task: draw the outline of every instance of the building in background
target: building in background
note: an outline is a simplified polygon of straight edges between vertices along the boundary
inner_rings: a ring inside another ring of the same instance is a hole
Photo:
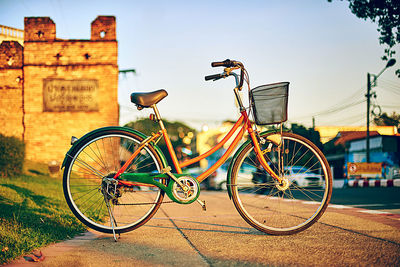
[[[56,161],[61,162],[70,146],[70,139],[72,135],[79,137],[89,131],[103,126],[118,125],[119,119],[118,98],[118,67],[117,63],[118,51],[118,46],[116,38],[116,21],[114,16],[99,16],[91,23],[91,36],[89,40],[60,39],[56,38],[56,24],[48,17],[25,17],[23,35],[20,30],[2,26],[1,38],[7,35],[0,45],[0,133],[9,136],[15,136],[24,140],[26,147],[26,155],[27,159],[43,162]],[[23,44],[19,39],[23,38]]]
[[[0,43],[3,41],[17,41],[22,45],[23,45],[24,39],[24,32],[23,30],[10,27],[2,25],[0,25]]]
[[[330,146],[330,152],[326,153],[326,157],[333,171],[334,178],[390,178],[388,179],[400,178],[400,134],[381,134],[377,131],[370,131],[370,163],[366,162],[366,131],[340,131],[337,136],[325,144],[325,147]]]
[[[339,132],[366,132],[366,126],[318,126],[314,129],[320,133],[321,141],[323,143],[325,143],[329,141],[337,136]],[[370,126],[370,131],[377,131],[379,134],[384,135],[394,135],[398,133],[397,131],[397,127],[393,126]]]
[[[387,178],[391,179],[400,178],[399,166],[400,164],[400,135],[381,135],[377,134],[370,137],[370,163],[366,162],[366,138],[353,139],[347,143],[347,151],[345,159],[347,170],[347,177],[368,178]]]

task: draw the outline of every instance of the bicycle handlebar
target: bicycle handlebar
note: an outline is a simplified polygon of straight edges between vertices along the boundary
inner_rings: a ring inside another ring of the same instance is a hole
[[[233,67],[235,66],[235,62],[228,59],[226,59],[226,60],[218,62],[212,62],[211,65],[213,67]]]
[[[233,67],[237,67],[239,66],[241,70],[240,76],[240,80],[239,84],[237,84],[238,89],[241,90],[243,85],[244,79],[244,67],[242,63],[238,61],[227,59],[223,61],[212,62],[211,65],[213,67],[224,67],[228,68]],[[216,80],[227,77],[228,76],[227,73],[223,72],[225,73],[219,74],[209,75],[205,77],[205,79],[206,81],[211,80],[215,81]]]
[[[214,81],[219,79],[224,78],[224,74],[215,74],[211,75],[205,76],[205,80],[207,81],[210,80],[214,80]]]

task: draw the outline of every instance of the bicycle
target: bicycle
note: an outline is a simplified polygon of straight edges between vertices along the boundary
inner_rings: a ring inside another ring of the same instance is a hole
[[[205,209],[205,203],[198,199],[200,192],[200,184],[233,154],[227,173],[226,189],[238,212],[249,225],[270,235],[289,235],[305,230],[317,221],[327,208],[332,192],[332,177],[328,162],[318,147],[304,137],[283,130],[282,125],[287,119],[288,82],[269,84],[250,89],[248,74],[241,62],[228,59],[220,62],[213,62],[211,67],[224,67],[223,73],[206,76],[205,80],[216,80],[233,76],[236,84],[234,91],[241,115],[232,128],[220,142],[207,152],[192,159],[179,162],[157,107],[158,103],[168,95],[166,91],[162,90],[146,93],[131,93],[131,100],[139,109],[152,108],[154,112],[150,116],[151,120],[159,124],[160,131],[148,136],[133,129],[116,126],[101,128],[88,133],[79,139],[72,137],[72,146],[66,154],[63,164],[63,189],[66,200],[74,215],[87,226],[98,231],[112,234],[117,242],[116,235],[136,229],[151,219],[163,202],[165,193],[174,203],[189,204],[196,201]],[[232,143],[223,155],[215,164],[195,178],[183,173],[182,169],[209,156],[222,147],[235,134]],[[157,144],[163,138],[173,163],[174,173]],[[239,93],[243,88],[244,80],[248,85],[250,106],[246,108]],[[277,128],[261,132],[257,125],[281,125]],[[246,132],[245,142],[238,147],[239,142],[244,138]],[[250,115],[254,117],[255,123],[250,119]]]

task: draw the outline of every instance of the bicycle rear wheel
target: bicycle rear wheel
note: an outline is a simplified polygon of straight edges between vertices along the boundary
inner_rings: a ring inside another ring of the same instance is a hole
[[[329,166],[321,151],[310,141],[298,135],[284,132],[282,136],[280,145],[268,140],[260,146],[265,158],[275,173],[285,178],[286,183],[278,183],[264,170],[256,156],[252,142],[248,143],[241,151],[235,160],[232,170],[230,187],[234,204],[239,213],[250,225],[259,230],[272,235],[287,235],[296,233],[306,229],[316,222],[324,212],[329,202],[332,190],[332,178]],[[268,134],[261,137],[266,138]]]
[[[143,138],[133,133],[121,130],[105,130],[91,135],[81,142],[77,146],[67,157],[63,178],[63,187],[66,200],[70,208],[76,217],[87,226],[98,231],[106,233],[112,233],[113,223],[116,234],[133,230],[143,225],[154,215],[160,206],[165,193],[157,187],[143,184],[137,185],[125,185],[117,184],[113,177],[134,152]],[[156,150],[151,145],[144,147],[125,172],[138,172],[145,173],[158,172],[163,168],[163,164]],[[110,216],[114,220],[111,224]]]

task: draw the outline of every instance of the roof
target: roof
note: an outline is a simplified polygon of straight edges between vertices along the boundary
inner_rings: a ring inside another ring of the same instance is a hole
[[[315,129],[316,130],[320,133],[321,141],[323,143],[325,143],[331,140],[336,137],[339,132],[349,132],[353,131],[364,132],[367,130],[367,126],[316,126]],[[398,130],[396,126],[380,126],[370,125],[370,131],[378,131],[380,135],[394,135],[398,133]]]
[[[366,131],[339,131],[336,137],[337,138],[334,143],[335,145],[339,145],[339,144],[343,145],[347,142],[353,140],[361,139],[365,138],[367,134]],[[379,131],[370,131],[370,137],[381,135],[377,132]]]

